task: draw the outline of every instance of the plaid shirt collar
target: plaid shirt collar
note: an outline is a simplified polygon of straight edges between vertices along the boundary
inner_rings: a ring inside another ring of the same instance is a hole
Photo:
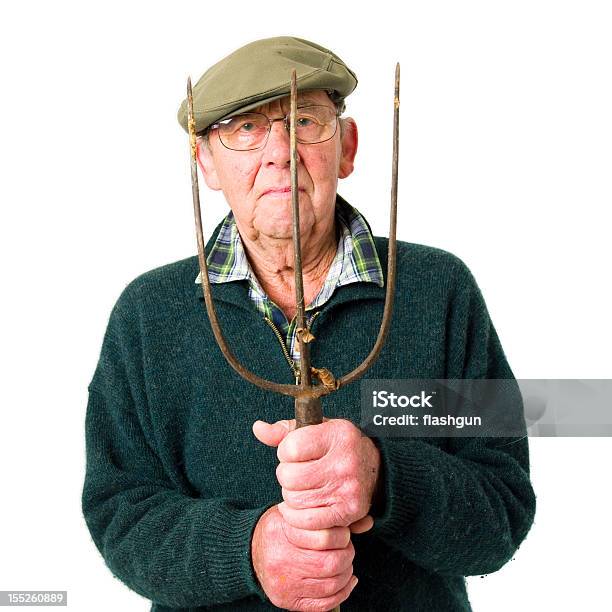
[[[330,299],[337,287],[357,282],[370,282],[382,287],[384,283],[382,271],[370,229],[364,217],[341,197],[337,195],[336,208],[336,217],[340,232],[336,254],[320,292],[306,308],[306,313],[318,309]],[[279,307],[270,300],[263,290],[248,261],[232,211],[225,218],[221,226],[215,242],[207,257],[210,283],[220,283],[247,280],[249,284],[249,296],[260,313],[282,331],[289,351],[296,362],[299,357],[295,335],[296,320],[289,322]],[[311,316],[306,319],[308,323],[317,314],[311,312]],[[200,284],[201,278],[199,273],[195,281]]]
[[[361,214],[338,195],[336,209],[336,217],[340,227],[340,238],[335,256],[322,289],[312,303],[307,306],[308,311],[324,304],[332,295],[336,287],[356,282],[372,282],[380,286],[384,284],[382,271],[369,226]],[[261,296],[265,295],[248,261],[232,212],[230,211],[223,221],[215,242],[207,257],[210,283],[221,283],[242,280],[248,280],[252,290]],[[201,278],[199,273],[195,281],[200,284]]]

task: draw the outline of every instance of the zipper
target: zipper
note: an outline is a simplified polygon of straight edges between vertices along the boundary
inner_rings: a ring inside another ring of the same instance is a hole
[[[284,356],[289,365],[292,370],[295,380],[296,385],[300,385],[300,371],[295,362],[291,357],[281,334],[272,320],[265,316],[264,319],[274,333],[281,347]],[[321,311],[316,311],[308,320],[306,325],[309,332],[312,324]]]
[[[318,310],[320,311],[315,312],[307,322],[307,327],[310,332],[314,320],[315,320],[317,316],[321,314],[322,311]]]

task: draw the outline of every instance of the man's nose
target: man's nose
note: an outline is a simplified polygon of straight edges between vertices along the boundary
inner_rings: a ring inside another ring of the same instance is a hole
[[[268,139],[264,148],[264,162],[281,167],[285,167],[290,165],[290,160],[291,156],[290,149],[290,135],[285,124],[284,118],[273,119],[272,122]]]

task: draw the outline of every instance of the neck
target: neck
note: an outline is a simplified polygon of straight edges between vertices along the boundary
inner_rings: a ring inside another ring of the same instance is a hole
[[[259,234],[253,239],[249,237],[248,232],[243,232],[239,229],[242,241],[251,266],[266,295],[283,311],[289,321],[296,315],[294,250],[292,240],[272,238]],[[318,236],[305,232],[301,237],[301,249],[304,302],[306,306],[316,297],[324,283],[337,250],[335,221],[328,232]]]

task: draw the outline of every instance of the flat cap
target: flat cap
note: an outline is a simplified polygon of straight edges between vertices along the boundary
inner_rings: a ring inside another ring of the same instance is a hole
[[[357,86],[357,77],[337,55],[324,47],[303,39],[292,37],[276,37],[254,41],[240,48],[218,62],[206,71],[192,89],[196,132],[200,132],[218,120],[289,95],[291,70],[296,69],[298,91],[318,89],[327,90],[342,110],[344,100]],[[178,121],[187,132],[187,103],[185,98],[179,108]]]

